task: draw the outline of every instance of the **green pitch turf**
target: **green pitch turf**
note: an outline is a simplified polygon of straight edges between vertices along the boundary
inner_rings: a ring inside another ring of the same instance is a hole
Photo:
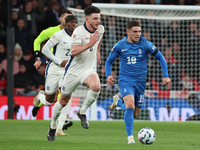
[[[191,150],[195,150],[200,149],[200,122],[164,122],[136,121],[134,125],[134,135],[136,144],[132,145],[127,145],[127,138],[124,123],[123,121],[89,121],[90,125],[90,129],[84,129],[81,125],[80,121],[72,121],[74,122],[73,126],[64,131],[70,135],[68,136],[60,137],[56,137],[56,140],[52,142],[48,141],[46,137],[50,121],[36,120],[0,120],[0,150],[35,150],[39,149],[46,150],[61,150],[59,149],[68,150],[109,150],[124,150],[128,149],[145,150],[185,150],[183,149]],[[138,141],[137,136],[138,131],[144,127],[149,127],[153,129],[156,134],[156,138],[155,142],[151,145],[143,145]]]

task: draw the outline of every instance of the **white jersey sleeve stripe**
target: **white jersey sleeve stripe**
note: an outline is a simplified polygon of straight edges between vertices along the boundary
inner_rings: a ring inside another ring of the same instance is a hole
[[[81,43],[72,43],[72,45],[81,45]]]

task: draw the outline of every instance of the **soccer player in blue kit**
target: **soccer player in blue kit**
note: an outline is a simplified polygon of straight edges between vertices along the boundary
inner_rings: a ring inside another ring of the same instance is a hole
[[[162,68],[163,76],[163,84],[167,85],[168,91],[172,85],[171,81],[168,75],[167,66],[166,60],[162,54],[156,48],[152,43],[141,36],[141,28],[140,24],[136,21],[130,21],[127,23],[126,30],[127,36],[125,37],[114,45],[105,64],[105,67],[108,87],[114,84],[114,79],[111,75],[111,66],[115,59],[119,56],[120,58],[120,72],[118,78],[118,83],[120,90],[121,98],[118,97],[118,95],[113,96],[113,103],[109,106],[109,110],[114,110],[118,106],[125,110],[124,116],[124,120],[127,134],[128,138],[128,144],[135,144],[133,134],[134,118],[138,117],[141,110],[141,107],[143,103],[143,99],[146,83],[146,77],[148,69],[147,70],[148,60],[148,54],[152,55],[159,60],[160,64]]]

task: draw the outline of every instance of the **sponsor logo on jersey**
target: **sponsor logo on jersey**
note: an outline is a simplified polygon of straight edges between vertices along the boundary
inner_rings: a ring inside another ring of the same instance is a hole
[[[122,49],[121,52],[127,51],[129,49]]]
[[[126,88],[124,88],[124,92],[127,92]]]
[[[63,42],[63,44],[67,44],[67,42]]]
[[[76,38],[76,34],[73,34],[73,39],[75,39]]]
[[[153,45],[152,50],[156,49],[155,48],[155,45]]]
[[[90,38],[85,38],[85,40],[88,40]]]

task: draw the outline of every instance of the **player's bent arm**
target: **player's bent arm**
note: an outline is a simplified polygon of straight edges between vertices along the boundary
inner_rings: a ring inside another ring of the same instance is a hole
[[[41,43],[47,40],[48,39],[50,38],[46,35],[47,31],[48,30],[43,30],[34,41],[34,51],[40,51],[41,45]]]
[[[90,42],[84,45],[71,45],[71,54],[73,57],[77,55],[78,55],[92,46],[92,45]]]
[[[53,55],[51,51],[50,50],[54,45],[53,44],[49,39],[46,44],[44,46],[42,50],[42,53],[50,59],[57,65],[61,65],[62,61]]]

